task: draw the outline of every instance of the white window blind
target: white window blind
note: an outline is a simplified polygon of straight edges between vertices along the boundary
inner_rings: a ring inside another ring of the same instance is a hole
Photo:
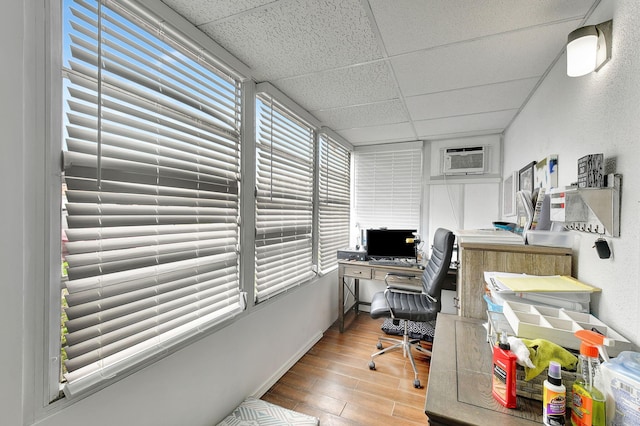
[[[219,70],[212,58],[206,56],[198,46],[189,44],[164,23],[156,24],[150,16],[134,16],[119,2],[77,1],[65,9],[63,77],[66,136],[63,168],[67,214],[63,253],[68,264],[66,327],[65,393],[72,396],[141,362],[166,352],[169,348],[243,311],[244,301],[239,286],[239,199],[240,83],[237,78]]]
[[[319,260],[320,272],[324,273],[337,266],[337,250],[345,248],[349,246],[350,210],[350,178],[351,152],[324,133],[320,135],[319,164]]]
[[[312,239],[314,135],[313,128],[277,103],[270,94],[260,93],[257,98],[256,109],[257,122],[256,143],[256,301],[260,302],[313,277]]]
[[[355,151],[355,165],[354,186],[355,222],[360,229],[384,227],[391,229],[418,229],[420,224],[422,185],[422,148],[410,146],[404,149],[388,150]]]

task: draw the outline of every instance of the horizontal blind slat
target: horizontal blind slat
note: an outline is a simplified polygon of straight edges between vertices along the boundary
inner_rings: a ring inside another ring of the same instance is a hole
[[[256,301],[261,302],[303,282],[313,275],[312,266],[311,234],[313,223],[313,185],[314,135],[311,127],[293,113],[282,109],[274,98],[265,94],[258,94],[256,105],[257,122],[256,129]]]
[[[128,3],[78,0],[65,5],[65,39],[62,75],[64,88],[66,140],[63,156],[63,210],[64,218],[63,253],[69,279],[64,282],[67,318],[65,392],[78,393],[115,375],[240,313],[245,305],[239,282],[239,215],[241,86],[239,78],[219,69],[207,54],[197,54],[202,49],[169,24],[149,14],[138,16]]]

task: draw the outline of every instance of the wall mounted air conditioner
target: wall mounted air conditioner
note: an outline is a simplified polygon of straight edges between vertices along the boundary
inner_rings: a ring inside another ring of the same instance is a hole
[[[481,174],[485,172],[485,156],[486,152],[484,146],[479,146],[475,147],[449,148],[443,149],[443,159],[442,163],[443,167],[443,174],[448,175],[473,174]]]

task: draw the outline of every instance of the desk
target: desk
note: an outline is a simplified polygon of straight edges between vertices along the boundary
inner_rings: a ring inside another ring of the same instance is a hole
[[[516,409],[507,409],[494,400],[491,393],[491,370],[492,356],[491,349],[486,340],[488,331],[482,326],[483,321],[454,315],[439,314],[436,323],[435,338],[433,345],[425,408],[431,426],[449,425],[508,426],[529,426],[542,424],[542,405],[540,401],[518,397]]]
[[[345,278],[353,278],[354,282],[353,295],[355,299],[355,303],[346,310],[355,309],[356,314],[360,304],[369,304],[359,300],[359,279],[383,281],[387,273],[392,272],[407,274],[408,278],[394,279],[394,282],[400,282],[400,283],[421,288],[422,284],[421,277],[422,279],[423,270],[415,266],[401,266],[372,265],[365,261],[360,261],[340,260],[338,263],[338,304],[339,308],[338,319],[339,332],[344,332],[345,300]]]
[[[572,250],[568,248],[549,247],[528,245],[477,243],[460,243],[458,253],[460,264],[458,271],[457,295],[459,306],[459,316],[481,319],[486,319],[486,305],[482,297],[485,292],[484,271],[514,272],[535,275],[572,275]]]

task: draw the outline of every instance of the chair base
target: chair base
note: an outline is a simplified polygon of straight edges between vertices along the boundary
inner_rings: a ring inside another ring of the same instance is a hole
[[[411,348],[412,348],[431,357],[431,351],[421,346],[419,339],[410,339],[408,332],[408,321],[404,320],[404,332],[402,340],[388,337],[379,337],[377,347],[380,350],[371,355],[371,360],[368,367],[372,370],[375,370],[374,358],[378,356],[397,349],[402,349],[404,358],[408,356],[414,372],[414,388],[422,388],[419,378],[416,365]],[[381,342],[387,342],[392,343],[392,345],[384,349]]]

